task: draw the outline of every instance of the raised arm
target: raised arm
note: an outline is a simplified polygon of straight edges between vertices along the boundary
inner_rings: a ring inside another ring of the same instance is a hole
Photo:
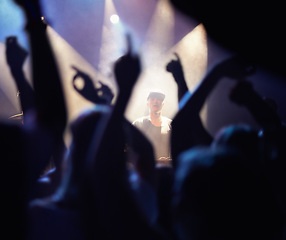
[[[166,69],[168,72],[172,73],[173,76],[175,81],[176,81],[178,88],[178,101],[180,101],[184,95],[188,92],[188,89],[184,75],[184,73],[180,58],[178,54],[176,53],[174,53],[175,57],[176,58],[172,60],[167,64]]]
[[[225,60],[225,61],[218,63],[214,68],[210,70],[202,81],[198,86],[193,93],[187,92],[185,94],[182,98],[179,104],[179,111],[175,117],[172,122],[172,133],[171,142],[172,156],[174,165],[176,165],[176,161],[177,157],[181,152],[190,148],[196,145],[208,145],[211,143],[212,139],[211,135],[207,132],[202,123],[199,115],[202,108],[206,100],[210,93],[214,88],[220,79],[224,77],[229,77],[235,79],[240,79],[244,77],[246,73],[246,65],[240,60],[236,57]]]
[[[33,129],[30,144],[31,156],[32,161],[31,166],[41,165],[43,167],[38,171],[43,171],[51,159],[51,156],[59,172],[59,169],[61,165],[62,155],[65,149],[63,138],[63,135],[66,127],[67,119],[66,107],[60,78],[53,53],[46,32],[46,25],[41,17],[42,15],[40,4],[38,0],[15,0],[15,2],[21,6],[25,14],[27,23],[26,30],[30,39],[32,58],[32,80],[34,89],[36,112],[36,121],[27,130]]]
[[[185,150],[193,146],[200,144],[208,144],[211,140],[210,136],[204,127],[202,123],[199,115],[199,111],[197,112],[194,111],[188,120],[189,131],[184,133],[188,136],[182,136],[183,132],[180,132],[181,127],[177,128],[178,124],[175,123],[179,121],[178,118],[180,117],[176,116],[172,125],[171,148],[172,152],[173,166],[176,167],[176,159],[178,154],[183,150]],[[169,62],[166,67],[166,70],[172,74],[176,83],[178,87],[178,101],[182,103],[186,98],[190,96],[190,93],[188,89],[184,75],[183,67],[179,56],[176,52],[175,54],[176,59]],[[184,132],[186,129],[184,127]]]
[[[94,136],[95,140],[90,148],[94,151],[89,155],[94,162],[91,175],[94,200],[92,204],[96,203],[95,212],[91,217],[94,221],[99,221],[106,230],[111,239],[117,238],[128,239],[154,239],[155,234],[148,224],[132,193],[129,181],[129,177],[126,166],[126,155],[124,151],[126,140],[123,128],[125,109],[132,91],[134,85],[139,76],[141,70],[139,57],[129,52],[116,62],[114,69],[115,76],[117,81],[119,92],[112,114],[107,118],[102,118],[101,126],[95,132]],[[91,230],[94,231],[94,226]]]
[[[28,54],[26,50],[19,45],[16,37],[12,36],[11,36],[6,39],[6,60],[9,66],[10,70],[15,82],[19,92],[20,96],[20,100],[21,106],[23,113],[29,112],[27,111],[33,109],[35,108],[35,102],[34,93],[32,88],[28,82],[24,74],[23,67],[24,61],[25,61]],[[25,118],[25,113],[24,116]]]
[[[96,188],[101,188],[106,183],[109,187],[113,187],[124,179],[124,174],[125,156],[124,154],[125,140],[123,132],[124,115],[124,111],[130,96],[133,86],[139,75],[140,69],[139,58],[127,54],[120,58],[115,65],[115,75],[117,80],[119,91],[116,103],[110,116],[104,116],[99,123],[101,125],[95,133],[89,157],[94,172],[93,174],[96,179],[94,182]]]
[[[40,4],[38,0],[27,0],[23,1],[19,0],[14,0],[23,8],[27,21],[26,29],[29,36],[32,51],[32,69],[33,83],[35,94],[37,112],[39,124],[52,129],[54,133],[62,134],[66,126],[67,116],[64,97],[59,73],[53,53],[46,31],[47,26],[43,20]]]
[[[270,106],[267,102],[259,93],[255,91],[250,81],[239,81],[236,86],[231,90],[230,95],[230,99],[235,103],[242,106],[245,106],[249,111],[257,122],[262,128],[266,130],[268,129],[273,130],[281,127],[281,121],[274,107]]]

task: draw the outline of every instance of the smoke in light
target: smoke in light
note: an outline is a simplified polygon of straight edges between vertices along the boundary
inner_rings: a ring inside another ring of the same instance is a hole
[[[83,109],[93,107],[92,103],[88,101],[83,97],[74,89],[72,80],[76,72],[72,67],[73,65],[77,68],[90,76],[93,81],[94,86],[99,80],[107,85],[111,85],[105,77],[103,76],[86,60],[65,40],[52,28],[48,26],[47,31],[51,44],[53,48],[61,77],[68,109],[69,117],[69,121],[72,121]],[[83,84],[78,82],[75,84]]]
[[[143,44],[141,47],[141,52],[144,53],[144,63],[143,61],[144,66],[151,66],[155,63],[159,61],[164,54],[173,46],[174,42],[174,23],[175,21],[174,10],[169,2],[165,0],[159,0],[155,10],[147,33]]]
[[[160,89],[166,93],[166,97],[164,110],[164,114],[172,118],[177,110],[177,86],[171,74],[165,71],[166,64],[173,58],[173,52],[175,51],[180,55],[183,65],[189,89],[193,89],[201,79],[205,72],[207,59],[206,35],[202,26],[198,27],[182,38],[180,42],[176,44],[174,38],[176,17],[176,12],[167,0],[158,0],[150,22],[148,30],[144,32],[145,37],[140,37],[140,46],[136,40],[135,31],[131,32],[133,45],[138,51],[143,63],[143,71],[139,80],[134,89],[126,114],[127,118],[132,120],[146,113],[146,97],[150,89]],[[77,65],[78,68],[90,74],[93,78],[102,80],[108,82],[116,93],[116,84],[113,78],[109,78],[112,73],[114,62],[126,51],[126,27],[119,16],[112,0],[106,0],[104,8],[104,19],[102,23],[102,34],[98,34],[99,38],[101,37],[100,46],[99,57],[98,71],[90,64],[86,60],[88,56],[83,57],[73,48],[78,45],[72,44],[72,46],[51,28],[49,26],[48,30],[63,77],[65,92],[67,98],[70,119],[73,119],[81,110],[90,105],[85,100],[74,91],[71,84],[71,80],[75,71],[71,69],[71,65]],[[88,9],[87,5],[84,9]]]
[[[68,116],[68,123],[72,122],[79,114],[86,110],[94,107],[94,104],[87,100],[82,96],[74,89],[73,82],[73,78],[76,72],[72,67],[73,66],[85,73],[88,74],[93,81],[93,84],[96,86],[99,80],[100,81],[108,86],[114,91],[111,83],[99,72],[85,59],[65,40],[52,28],[48,25],[47,31],[55,56],[61,78],[67,106]],[[68,144],[70,140],[70,133],[68,128],[66,135],[65,140]],[[81,84],[80,78],[74,84]],[[80,88],[79,85],[76,86]]]
[[[169,55],[174,57],[175,52],[179,54],[182,65],[183,65],[185,78],[187,82],[188,87],[190,91],[193,91],[196,86],[200,83],[206,72],[207,68],[208,57],[207,38],[207,34],[203,24],[199,24],[199,25],[186,35],[175,45],[169,50]]]
[[[190,90],[193,90],[202,79],[206,71],[207,65],[207,38],[204,26],[201,23],[188,33],[176,44],[174,41],[175,11],[167,0],[159,0],[148,30],[145,41],[141,48],[140,54],[143,59],[143,71],[140,78],[134,88],[125,116],[132,122],[137,118],[148,114],[146,99],[150,90],[154,89],[158,89],[166,94],[165,103],[162,114],[172,119],[178,111],[177,85],[173,78],[172,74],[166,71],[166,64],[173,59],[175,51],[179,55],[183,66],[187,84]]]

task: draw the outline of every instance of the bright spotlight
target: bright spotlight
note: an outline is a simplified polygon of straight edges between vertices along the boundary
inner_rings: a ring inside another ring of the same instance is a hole
[[[112,16],[111,14],[110,21],[112,24],[117,24],[119,21],[119,16],[115,14],[113,14]]]

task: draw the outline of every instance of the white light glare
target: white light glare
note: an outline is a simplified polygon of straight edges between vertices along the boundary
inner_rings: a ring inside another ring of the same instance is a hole
[[[112,16],[111,14],[110,21],[112,24],[117,24],[119,21],[119,16],[115,14],[113,14]]]

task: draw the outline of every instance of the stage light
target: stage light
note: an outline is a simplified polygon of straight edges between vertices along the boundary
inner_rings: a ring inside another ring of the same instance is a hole
[[[112,16],[111,14],[110,21],[112,24],[117,24],[118,23],[120,19],[118,15],[117,14],[113,14]]]

